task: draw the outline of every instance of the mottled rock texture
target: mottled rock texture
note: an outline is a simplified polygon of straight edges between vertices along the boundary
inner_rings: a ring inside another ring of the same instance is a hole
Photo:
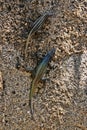
[[[31,0],[31,4],[29,0],[0,0],[0,84],[2,89],[0,89],[0,130],[87,130],[87,0],[43,0]],[[21,64],[30,67],[34,68],[48,51],[55,46],[56,50],[55,55],[49,64],[45,76],[49,78],[45,83],[46,84],[40,83],[38,85],[40,88],[39,92],[34,94],[36,95],[33,98],[34,109],[34,113],[35,121],[31,120],[31,116],[29,106],[29,94],[31,82],[32,81],[31,74],[25,71],[22,67],[19,70],[17,67],[17,57],[19,57]],[[24,58],[24,52],[27,39],[30,30],[32,26],[32,22],[36,20],[43,12],[51,8],[53,15],[49,17],[41,29],[36,33],[32,37],[28,47],[27,53],[28,55],[26,61]]]

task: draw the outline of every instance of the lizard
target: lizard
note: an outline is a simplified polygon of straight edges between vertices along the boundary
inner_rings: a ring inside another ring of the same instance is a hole
[[[33,24],[32,28],[29,33],[28,36],[26,43],[25,50],[25,58],[27,54],[27,50],[29,42],[30,39],[33,34],[39,30],[37,29],[40,29],[46,20],[48,16],[52,15],[53,14],[49,11],[44,12],[39,18],[36,19],[36,20]]]
[[[34,119],[33,113],[32,100],[33,96],[35,92],[35,90],[39,82],[43,76],[46,70],[48,64],[50,60],[54,54],[56,49],[54,48],[48,52],[46,56],[45,56],[40,64],[36,67],[36,71],[35,76],[32,82],[31,83],[30,91],[29,96],[29,101],[30,111],[32,119]]]

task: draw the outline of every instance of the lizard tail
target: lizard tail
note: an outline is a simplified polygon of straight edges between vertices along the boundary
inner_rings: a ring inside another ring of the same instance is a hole
[[[27,50],[30,38],[31,34],[29,34],[27,40],[25,50],[25,59],[27,56]]]
[[[32,120],[34,120],[33,111],[32,101],[33,100],[29,99],[29,103],[31,116]]]

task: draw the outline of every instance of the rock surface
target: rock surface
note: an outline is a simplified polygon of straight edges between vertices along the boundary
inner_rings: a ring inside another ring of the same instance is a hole
[[[0,89],[0,130],[87,130],[87,0],[52,0],[43,0],[45,1],[40,0],[36,1],[37,0],[28,1],[30,0],[18,0],[14,1],[6,0],[0,0],[0,73],[0,84],[3,89]],[[31,74],[25,71],[23,68],[19,69],[17,67],[17,58],[18,56],[22,65],[31,66],[32,68],[36,66],[44,55],[53,47],[55,47],[56,51],[55,55],[48,66],[49,73],[44,74],[51,79],[47,80],[45,84],[41,83],[37,84],[41,88],[39,92],[34,95],[33,99],[34,109],[34,113],[35,121],[31,120],[31,116],[28,103],[29,103],[29,95],[31,80],[32,82]],[[26,60],[24,58],[24,52],[27,38],[32,25],[31,19],[33,22],[38,17],[45,11],[51,8],[53,15],[49,17],[41,29],[36,33],[32,36],[32,40],[29,44],[27,52],[28,56]]]

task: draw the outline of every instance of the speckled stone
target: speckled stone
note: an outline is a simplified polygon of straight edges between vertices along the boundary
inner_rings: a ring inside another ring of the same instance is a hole
[[[82,130],[87,130],[87,0],[43,0],[32,0],[31,2],[28,0],[19,0],[15,1],[5,0],[1,0],[0,3],[0,73],[0,87],[3,88],[0,92],[0,130]],[[34,112],[35,121],[32,121],[29,106],[29,97],[30,87],[32,79],[31,74],[25,71],[24,68],[17,68],[17,56],[22,65],[25,65],[29,67],[34,68],[48,51],[55,46],[56,50],[55,55],[49,64],[47,68],[47,72],[44,76],[48,77],[51,80],[46,80],[45,84],[43,83],[39,83],[38,86],[41,90],[33,96]],[[49,17],[42,28],[38,32],[33,35],[29,44],[27,52],[28,56],[26,60],[24,58],[24,53],[26,41],[30,30],[32,26],[32,22],[36,20],[43,12],[49,9],[50,7],[54,15]]]

